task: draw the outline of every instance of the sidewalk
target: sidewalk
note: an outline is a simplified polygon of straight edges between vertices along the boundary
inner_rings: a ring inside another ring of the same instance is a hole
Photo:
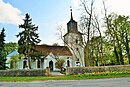
[[[66,74],[61,74],[61,73],[57,71],[54,71],[49,73],[51,74],[49,75],[54,76],[64,76]]]

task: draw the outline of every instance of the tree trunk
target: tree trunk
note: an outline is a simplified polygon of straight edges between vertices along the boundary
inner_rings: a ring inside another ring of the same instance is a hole
[[[125,36],[126,41],[126,45],[125,45],[127,54],[129,65],[130,63],[130,52],[128,51],[130,51],[128,38],[127,33],[126,34],[126,38]]]
[[[114,45],[114,53],[116,57],[117,65],[121,64],[120,63],[118,54],[117,49]]]
[[[124,61],[122,51],[121,45],[119,43],[119,47],[118,45],[119,49],[120,61],[121,65],[124,65]]]
[[[31,69],[31,64],[30,57],[27,57],[28,65],[28,69]]]
[[[89,53],[88,44],[85,48],[85,61],[86,59],[85,65],[86,67],[90,66]]]

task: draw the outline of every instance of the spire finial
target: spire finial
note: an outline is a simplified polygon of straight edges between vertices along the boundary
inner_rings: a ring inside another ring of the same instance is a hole
[[[71,20],[73,20],[72,9],[71,5],[70,7],[71,15]]]

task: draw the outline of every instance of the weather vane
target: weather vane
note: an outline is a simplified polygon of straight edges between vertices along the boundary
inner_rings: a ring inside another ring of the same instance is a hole
[[[72,13],[72,7],[70,5],[70,10]]]

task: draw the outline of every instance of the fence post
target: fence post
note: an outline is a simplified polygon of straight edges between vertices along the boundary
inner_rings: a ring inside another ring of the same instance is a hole
[[[47,76],[50,76],[50,68],[48,66],[46,69]]]
[[[69,75],[68,70],[68,66],[66,66],[66,75]]]

